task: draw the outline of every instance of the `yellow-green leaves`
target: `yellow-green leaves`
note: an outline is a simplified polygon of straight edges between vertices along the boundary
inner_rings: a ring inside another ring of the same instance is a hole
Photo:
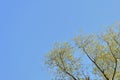
[[[110,27],[108,30],[100,35],[93,34],[91,35],[86,36],[84,35],[79,35],[78,37],[74,38],[75,48],[70,44],[67,42],[59,43],[55,43],[54,47],[51,51],[50,50],[46,56],[46,63],[52,70],[57,72],[57,74],[59,77],[59,79],[66,80],[70,80],[72,77],[72,80],[81,80],[79,79],[85,80],[88,78],[90,78],[90,80],[116,80],[120,79],[120,29],[114,28],[115,27]],[[84,69],[81,67],[83,67],[82,63],[90,62],[91,60],[92,66],[88,65],[84,65],[88,67],[89,68]],[[80,53],[78,53],[82,56],[76,55],[78,56],[77,58],[75,57],[76,49],[75,51],[76,45],[79,50],[80,48]],[[88,76],[86,78],[85,72],[90,72],[91,72],[92,77]],[[82,62],[83,59],[87,59],[82,55],[86,55],[87,58],[88,56],[89,61]],[[84,72],[80,72],[83,71],[85,71]],[[120,28],[119,26],[118,28]],[[94,75],[94,79],[93,77]],[[97,79],[96,77],[97,75]],[[92,73],[93,72],[95,73]]]
[[[73,75],[76,71],[77,73],[78,68],[79,70],[80,65],[79,64],[80,60],[74,57],[74,49],[71,45],[66,42],[62,43],[56,43],[53,49],[53,50],[50,51],[46,57],[46,61],[47,65],[51,67],[53,69],[58,69],[56,70],[61,71],[61,74],[63,71],[64,75],[66,72],[70,78],[71,76],[69,75]]]

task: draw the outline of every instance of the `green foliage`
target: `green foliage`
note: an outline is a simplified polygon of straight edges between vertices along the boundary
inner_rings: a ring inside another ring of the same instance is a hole
[[[96,36],[97,35],[91,35],[87,36],[81,35],[83,36],[79,35],[78,37],[74,38],[75,45],[81,50],[80,54],[82,54],[84,53],[92,63],[93,64],[91,67],[92,72],[90,74],[93,76],[87,75],[87,76],[83,73],[86,71],[91,69],[85,69],[82,66],[82,59],[85,59],[84,55],[81,60],[81,56],[78,58],[75,57],[75,52],[76,52],[74,47],[68,43],[66,42],[59,44],[60,43],[56,43],[52,51],[49,52],[46,57],[46,64],[54,71],[56,71],[59,77],[59,79],[66,80],[86,80],[119,80],[120,78],[120,30],[120,26],[116,26],[118,27],[109,27],[106,31],[106,32]],[[89,65],[87,65],[88,67],[89,68]]]
[[[59,75],[63,75],[61,76],[62,78],[65,74],[68,79],[70,73],[72,76],[73,74],[76,75],[78,75],[78,72],[80,65],[79,66],[80,59],[75,58],[74,55],[74,48],[69,44],[65,42],[61,44],[57,43],[55,44],[54,49],[47,54],[46,58],[47,60],[46,59],[46,63],[51,69],[55,69]]]

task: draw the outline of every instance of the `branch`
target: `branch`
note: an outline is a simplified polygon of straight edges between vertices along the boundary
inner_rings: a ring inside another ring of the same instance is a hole
[[[90,77],[84,74],[83,70],[82,72],[83,76],[84,76],[85,80],[90,80]]]
[[[110,80],[109,79],[104,72],[104,70],[102,70],[96,62],[91,58],[83,46],[83,50],[87,56],[95,65],[103,75],[104,76],[106,80]]]
[[[108,41],[106,41],[107,44],[113,57],[115,61],[115,65],[113,74],[112,79],[113,80],[114,80],[115,74],[116,74],[117,64],[117,59],[114,54],[111,48],[111,46],[110,46]]]
[[[77,80],[73,75],[64,69],[62,68],[63,67],[58,64],[56,65],[64,72],[75,80]]]
[[[59,52],[60,59],[63,66],[63,69],[62,70],[71,77],[75,80],[77,80],[74,75],[73,75],[69,72],[67,70],[65,66],[64,62],[62,58],[62,56]],[[58,66],[61,68],[62,68],[60,65]],[[64,52],[63,51],[63,53],[64,53]]]

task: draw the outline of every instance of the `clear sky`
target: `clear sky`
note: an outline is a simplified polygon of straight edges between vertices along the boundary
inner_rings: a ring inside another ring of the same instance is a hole
[[[44,55],[52,48],[54,42],[70,41],[76,34],[78,34],[81,29],[87,33],[98,32],[99,30],[103,30],[102,26],[106,26],[114,24],[116,22],[120,21],[120,0],[0,0],[0,80],[51,80],[51,77],[43,63],[44,59]]]

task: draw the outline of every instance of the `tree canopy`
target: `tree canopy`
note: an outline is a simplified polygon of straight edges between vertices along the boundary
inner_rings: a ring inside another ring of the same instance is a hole
[[[55,75],[54,79],[57,80],[120,80],[120,26],[117,26],[113,27],[109,27],[109,28],[105,30],[105,32],[98,34],[80,35],[79,35],[73,39],[74,45],[72,42],[72,44],[69,42],[57,43],[56,42],[54,47],[51,51],[50,50],[46,56],[45,64],[50,68]],[[76,56],[76,53],[79,53],[79,55],[77,54]],[[88,64],[85,64],[86,63]]]

